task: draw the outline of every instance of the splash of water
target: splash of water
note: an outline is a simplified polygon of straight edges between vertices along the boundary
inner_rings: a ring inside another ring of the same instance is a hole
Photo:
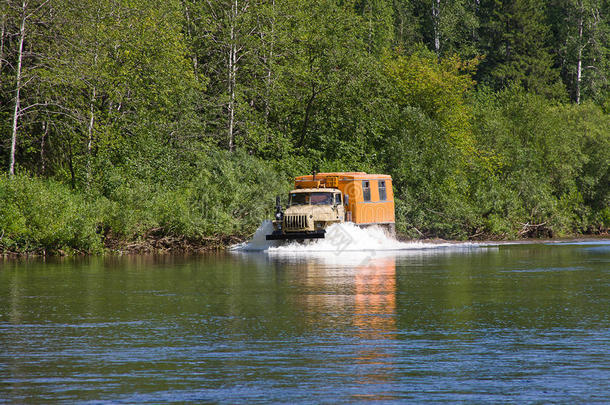
[[[265,219],[258,228],[250,241],[238,244],[231,247],[230,250],[237,251],[262,251],[267,250],[272,247],[276,246],[280,243],[277,241],[270,241],[266,240],[266,235],[273,233],[273,226],[271,221]]]
[[[290,241],[266,241],[265,236],[273,231],[272,221],[264,221],[249,242],[244,243],[233,246],[230,250],[239,251],[262,251],[279,254],[284,253],[331,252],[336,253],[378,251],[396,251],[430,249],[453,247],[469,248],[482,246],[481,244],[471,243],[443,243],[417,242],[401,242],[387,235],[384,230],[378,227],[361,228],[352,223],[345,223],[335,224],[327,228],[325,238],[306,240],[302,242]]]

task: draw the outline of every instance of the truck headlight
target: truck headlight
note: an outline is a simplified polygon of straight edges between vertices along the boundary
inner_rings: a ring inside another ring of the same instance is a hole
[[[278,221],[282,219],[282,214],[281,212],[277,212],[275,215],[275,217]]]

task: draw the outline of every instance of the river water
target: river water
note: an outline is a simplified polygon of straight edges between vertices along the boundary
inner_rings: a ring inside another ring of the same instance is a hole
[[[259,242],[240,246],[231,252],[193,256],[152,256],[0,261],[0,403],[89,402],[102,403],[183,402],[244,403],[260,402],[305,403],[413,402],[450,403],[610,403],[610,240],[563,243],[510,244],[402,244],[348,230],[343,236],[305,246],[293,245],[271,248]]]

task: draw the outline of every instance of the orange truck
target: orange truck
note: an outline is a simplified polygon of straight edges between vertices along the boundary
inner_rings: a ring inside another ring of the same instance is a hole
[[[362,172],[337,172],[333,173],[321,173],[295,177],[295,187],[289,194],[287,206],[283,211],[280,202],[280,197],[276,198],[276,210],[272,233],[266,236],[266,240],[299,240],[319,238],[324,238],[327,227],[333,224],[345,222],[351,222],[361,227],[374,226],[379,226],[385,229],[393,237],[395,233],[395,221],[394,202],[391,176],[380,174],[369,174]]]

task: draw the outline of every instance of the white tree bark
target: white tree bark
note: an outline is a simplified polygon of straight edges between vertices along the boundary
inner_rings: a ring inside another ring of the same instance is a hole
[[[439,55],[440,49],[440,18],[441,0],[433,0],[432,10],[433,22],[434,38],[434,42],[435,52]]]
[[[93,144],[93,133],[95,121],[95,114],[96,90],[95,85],[92,90],[90,101],[89,110],[89,119],[87,131],[88,136],[87,145],[87,168],[86,166],[87,174],[87,185],[89,186],[91,179],[91,156]],[[97,60],[97,54],[96,57]]]
[[[584,9],[582,0],[579,1],[578,20],[578,46],[577,69],[576,85],[575,94],[575,100],[577,104],[580,104],[581,98],[581,92],[582,70],[582,62],[583,40],[583,25]]]
[[[238,10],[238,5],[237,0],[232,1],[232,8],[230,16],[230,39],[228,67],[228,87],[229,95],[228,112],[229,116],[228,135],[229,140],[228,145],[231,153],[234,149],[235,101],[236,75],[237,43],[236,45],[236,29]]]
[[[229,16],[229,47],[228,56],[228,88],[229,102],[227,107],[229,118],[228,128],[229,142],[229,151],[235,150],[236,118],[236,103],[238,82],[237,79],[237,73],[239,69],[239,65],[241,58],[245,55],[243,39],[255,33],[255,28],[244,34],[244,25],[242,18],[248,10],[250,4],[248,0],[243,1],[240,8],[237,0],[232,0],[231,5],[231,10]]]
[[[371,54],[372,52],[372,46],[373,26],[373,20],[372,22],[373,14],[371,2],[367,2],[368,20],[368,53]]]
[[[193,37],[191,27],[191,18],[190,13],[187,2],[183,0],[182,5],[184,9],[186,24],[187,36],[190,41]],[[198,71],[198,63],[197,56],[195,52],[194,51],[191,57],[195,73],[199,72]]]
[[[17,54],[16,84],[15,87],[15,98],[12,125],[12,131],[10,157],[9,175],[14,177],[15,162],[15,158],[17,135],[18,125],[20,113],[20,94],[22,79],[23,46],[25,37],[25,26],[27,17],[26,12],[26,1],[22,0],[22,8],[21,21],[19,35],[19,42]]]
[[[89,117],[87,127],[87,158],[86,165],[87,187],[90,187],[92,175],[91,170],[91,165],[94,136],[94,131],[96,122],[95,117],[95,110],[97,99],[97,81],[95,77],[91,77],[91,90],[89,102]],[[93,72],[97,72],[98,63],[100,51],[99,25],[102,20],[102,11],[100,6],[96,9],[95,34],[95,40],[93,45],[94,49],[93,58]]]
[[[1,73],[3,67],[4,61],[4,45],[5,41],[6,21],[6,14],[2,14],[1,18],[2,18],[1,22],[0,23],[1,24],[0,29],[0,71]]]
[[[46,141],[49,131],[49,123],[50,122],[46,121],[43,124],[43,133],[41,139],[40,147],[41,169],[41,174],[45,174],[46,169],[45,150]]]
[[[272,66],[274,54],[275,34],[276,13],[275,4],[275,0],[272,0],[273,14],[271,21],[270,34],[270,38],[268,60],[266,61],[267,73],[266,78],[265,111],[264,115],[265,119],[265,124],[267,124],[270,112],[270,98],[272,82]]]

